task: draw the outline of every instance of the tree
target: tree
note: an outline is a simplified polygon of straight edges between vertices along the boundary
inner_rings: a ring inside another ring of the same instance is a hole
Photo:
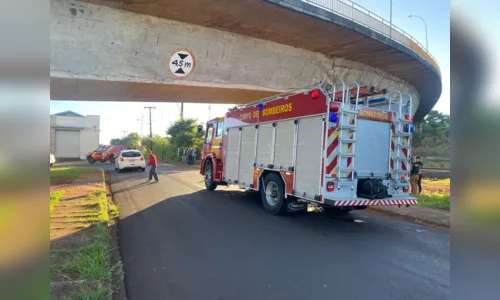
[[[189,118],[181,118],[173,123],[168,129],[166,133],[170,136],[170,140],[172,144],[179,148],[192,148],[190,147],[200,148],[203,143],[203,135],[197,132],[197,120]]]
[[[133,132],[122,138],[115,138],[110,140],[110,144],[113,145],[126,145],[132,148],[133,149],[139,149],[139,148],[141,144],[141,138],[139,134],[134,132]]]

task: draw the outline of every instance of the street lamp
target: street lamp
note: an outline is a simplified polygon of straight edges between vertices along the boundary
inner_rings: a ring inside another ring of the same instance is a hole
[[[426,40],[426,50],[428,53],[428,36],[427,25],[425,21],[422,17],[415,15],[410,15],[407,17],[411,18],[413,17],[418,18],[422,20],[425,26]]]

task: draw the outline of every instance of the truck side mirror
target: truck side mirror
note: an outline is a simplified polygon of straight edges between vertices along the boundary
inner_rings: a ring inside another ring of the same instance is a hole
[[[203,131],[203,126],[202,125],[198,125],[197,130],[198,134],[202,133]]]

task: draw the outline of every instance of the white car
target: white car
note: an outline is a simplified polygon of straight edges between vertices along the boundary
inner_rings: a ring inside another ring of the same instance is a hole
[[[126,169],[139,169],[144,172],[146,168],[146,163],[145,159],[142,154],[139,150],[123,150],[118,153],[115,159],[115,170],[120,172]]]
[[[55,164],[56,160],[54,155],[52,154],[50,154],[50,167],[51,167]]]

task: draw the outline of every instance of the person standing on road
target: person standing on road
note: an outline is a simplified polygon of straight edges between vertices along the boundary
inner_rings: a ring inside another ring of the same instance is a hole
[[[419,176],[418,182],[418,186],[419,194],[423,193],[422,192],[422,185],[423,169],[423,165],[422,163],[422,168],[421,172]]]
[[[157,159],[156,157],[150,149],[149,152],[149,157],[150,155],[149,161],[147,166],[150,167],[149,173],[149,177],[148,181],[151,181],[153,177],[155,178],[155,182],[158,182],[159,180],[158,176],[156,172],[157,163]]]
[[[420,156],[416,156],[412,163],[411,174],[410,182],[411,184],[411,193],[413,194],[417,194],[418,192],[419,179],[422,173],[423,165],[424,164],[420,162]]]

